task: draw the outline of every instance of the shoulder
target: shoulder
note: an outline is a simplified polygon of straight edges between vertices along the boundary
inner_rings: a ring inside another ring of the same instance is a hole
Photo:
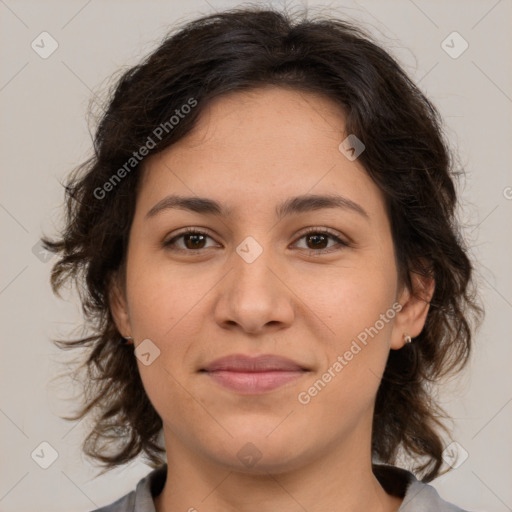
[[[136,492],[132,491],[114,502],[110,504],[92,511],[90,512],[135,512],[135,496]]]
[[[89,512],[155,512],[155,508],[153,498],[159,494],[162,490],[164,485],[167,473],[167,466],[166,464],[161,467],[154,469],[137,483],[136,489],[123,496],[114,502],[110,504]]]
[[[403,502],[398,512],[470,512],[460,508],[457,506],[442,499],[435,488],[429,485],[416,480],[409,485]]]
[[[420,481],[410,472],[400,468],[388,465],[380,464],[374,466],[374,473],[381,484],[387,491],[403,498],[403,502],[398,511],[399,512],[471,512],[458,507],[442,499],[434,487]]]

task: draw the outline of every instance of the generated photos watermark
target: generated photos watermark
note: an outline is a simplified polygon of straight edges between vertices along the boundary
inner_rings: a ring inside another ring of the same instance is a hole
[[[373,326],[366,328],[358,334],[356,338],[352,340],[351,347],[341,355],[339,355],[333,364],[308,389],[299,393],[297,399],[302,405],[306,405],[325,388],[327,384],[341,372],[356,355],[360,353],[363,348],[368,345],[368,337],[373,339],[396,315],[402,309],[402,305],[396,302],[386,312],[380,315],[379,319],[375,322]]]
[[[133,152],[131,157],[100,187],[96,188],[93,193],[94,197],[99,200],[103,199],[141,162],[165,135],[169,133],[179,124],[181,120],[185,118],[198,103],[196,99],[192,97],[178,109],[175,109],[175,113],[166,121],[157,126],[147,138],[144,144],[138,150]]]

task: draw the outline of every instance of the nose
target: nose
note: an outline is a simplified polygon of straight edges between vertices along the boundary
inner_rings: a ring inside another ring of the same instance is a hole
[[[217,289],[218,296],[215,305],[215,320],[224,329],[240,329],[247,333],[255,335],[288,327],[293,323],[295,313],[293,288],[292,283],[287,283],[285,274],[271,257],[270,250],[265,250],[253,261],[245,259],[237,253],[233,253],[231,270],[226,277],[222,280]]]

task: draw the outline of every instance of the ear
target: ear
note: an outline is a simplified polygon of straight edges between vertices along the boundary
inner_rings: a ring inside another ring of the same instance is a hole
[[[435,282],[433,277],[410,272],[412,289],[404,285],[397,302],[402,306],[400,310],[396,315],[392,333],[391,348],[396,350],[402,348],[406,342],[405,335],[409,335],[412,338],[417,337],[423,329],[427,316],[429,310],[430,302],[434,293],[435,286]]]
[[[111,281],[109,289],[109,301],[110,307],[114,321],[118,330],[123,337],[131,336],[132,331],[131,329],[130,318],[128,310],[125,291],[120,282],[120,276],[116,275]]]

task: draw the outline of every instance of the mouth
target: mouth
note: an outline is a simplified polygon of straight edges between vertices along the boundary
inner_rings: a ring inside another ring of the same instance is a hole
[[[206,372],[209,377],[215,382],[224,387],[243,394],[258,394],[273,390],[301,377],[308,372],[306,370],[296,371],[245,372],[229,371],[220,371]]]
[[[243,355],[231,355],[217,360],[200,370],[215,382],[223,387],[242,394],[261,394],[278,388],[307,374],[310,370],[302,365],[286,358],[272,355],[265,355],[254,357]]]

